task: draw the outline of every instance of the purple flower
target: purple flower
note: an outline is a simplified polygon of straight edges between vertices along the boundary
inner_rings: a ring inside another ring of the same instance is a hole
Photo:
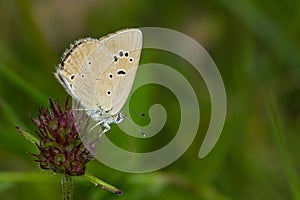
[[[85,147],[78,134],[84,134],[87,132],[88,118],[81,118],[85,124],[85,126],[80,126],[76,124],[83,124],[82,121],[78,123],[78,119],[75,119],[73,110],[68,105],[68,98],[65,102],[65,110],[62,109],[58,100],[53,101],[49,98],[50,109],[42,108],[39,111],[38,118],[32,120],[38,129],[37,133],[39,138],[39,144],[37,144],[40,152],[39,154],[32,154],[37,158],[36,161],[40,163],[40,168],[47,170],[51,170],[54,172],[74,176],[82,175],[85,173],[86,165],[93,157],[93,152],[91,152]]]

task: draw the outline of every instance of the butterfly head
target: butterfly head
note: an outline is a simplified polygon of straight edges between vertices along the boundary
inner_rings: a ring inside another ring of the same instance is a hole
[[[122,122],[125,118],[125,116],[120,112],[118,112],[118,113],[114,115],[114,123],[116,123],[117,124]]]

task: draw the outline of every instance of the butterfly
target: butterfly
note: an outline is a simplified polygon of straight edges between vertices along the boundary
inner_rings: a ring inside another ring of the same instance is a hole
[[[62,61],[56,69],[55,76],[65,89],[83,108],[90,117],[99,125],[105,129],[101,133],[107,132],[110,128],[110,123],[120,123],[126,118],[120,111],[127,100],[133,84],[138,66],[142,47],[142,32],[138,29],[124,29],[98,39],[86,38],[78,40],[67,49],[62,57]]]

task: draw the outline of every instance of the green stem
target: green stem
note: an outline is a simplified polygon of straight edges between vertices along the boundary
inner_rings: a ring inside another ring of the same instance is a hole
[[[285,138],[285,134],[283,128],[284,125],[279,113],[278,106],[276,103],[275,98],[272,91],[270,91],[266,94],[268,94],[267,99],[268,110],[270,114],[271,118],[271,124],[275,134],[278,145],[280,149],[281,158],[283,162],[283,169],[286,174],[286,177],[291,189],[295,199],[300,199],[300,194],[299,190],[300,186],[300,182],[298,177],[297,170],[294,168],[292,159],[291,159],[287,144]]]
[[[73,194],[73,186],[72,177],[68,175],[64,174],[63,174],[61,179],[62,185],[63,200],[72,200]]]

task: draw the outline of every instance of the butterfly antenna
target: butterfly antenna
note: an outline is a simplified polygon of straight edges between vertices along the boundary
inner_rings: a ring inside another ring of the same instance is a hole
[[[136,111],[133,111],[134,113],[140,116],[144,117],[145,115],[145,113],[141,113]]]
[[[144,137],[146,137],[146,135],[141,129],[137,127],[135,123],[130,119],[132,118],[130,118],[126,115],[124,115],[124,118],[128,120],[133,126],[134,127],[135,127],[138,132]]]

